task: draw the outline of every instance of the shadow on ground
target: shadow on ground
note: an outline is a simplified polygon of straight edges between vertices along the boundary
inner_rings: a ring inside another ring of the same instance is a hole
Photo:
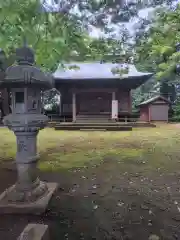
[[[77,240],[82,239],[112,239],[135,240],[140,239],[144,240],[148,239],[151,234],[156,234],[160,239],[171,240],[180,239],[180,215],[179,200],[180,190],[179,186],[180,176],[178,173],[164,174],[160,172],[151,174],[145,176],[139,172],[121,172],[117,162],[106,161],[98,166],[93,166],[74,170],[54,172],[55,173],[41,172],[40,174],[42,180],[57,182],[59,183],[59,188],[56,194],[53,198],[46,213],[42,216],[38,217],[32,216],[5,215],[0,217],[0,239],[12,240],[17,238],[27,223],[33,222],[49,224],[52,240],[63,239]],[[11,171],[4,168],[0,172],[0,190],[1,192],[15,181],[16,175],[14,170]]]

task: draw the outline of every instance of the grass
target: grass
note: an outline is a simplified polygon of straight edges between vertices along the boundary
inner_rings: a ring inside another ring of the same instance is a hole
[[[38,137],[38,148],[41,157],[39,167],[43,170],[49,170],[54,171],[60,169],[64,169],[79,168],[90,165],[99,164],[107,159],[118,162],[123,170],[125,169],[136,168],[144,170],[154,170],[158,168],[164,169],[166,171],[177,169],[180,162],[180,128],[175,125],[169,125],[160,125],[156,128],[143,128],[135,129],[131,132],[85,132],[54,131],[53,129],[47,128],[41,131]],[[14,134],[10,131],[4,128],[0,128],[0,135],[1,139],[0,144],[0,161],[11,160],[15,157],[16,147]]]

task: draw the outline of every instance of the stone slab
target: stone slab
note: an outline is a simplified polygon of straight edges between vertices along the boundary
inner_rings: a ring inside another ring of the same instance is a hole
[[[104,131],[102,130],[111,131],[132,131],[132,126],[116,126],[118,125],[110,126],[105,126],[103,125],[99,126],[93,125],[95,126],[89,126],[89,127],[85,125],[86,126],[65,126],[61,125],[63,126],[57,126],[53,129],[57,130],[61,130],[74,131],[86,129],[86,131],[92,130],[97,131],[101,130]]]
[[[12,186],[8,189],[3,192],[0,196],[0,214],[28,214],[39,215],[45,212],[48,206],[49,202],[54,194],[58,187],[58,184],[56,183],[46,183],[48,188],[48,190],[47,194],[46,194],[36,201],[35,202],[25,203],[11,203],[7,202],[7,203],[4,201],[6,194],[14,189],[15,185]]]
[[[48,225],[40,224],[28,224],[24,229],[22,233],[20,235],[17,240],[50,240]]]

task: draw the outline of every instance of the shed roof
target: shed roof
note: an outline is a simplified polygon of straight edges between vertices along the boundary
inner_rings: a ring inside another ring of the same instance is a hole
[[[96,62],[73,62],[71,63],[64,64],[66,68],[67,67],[73,66],[75,65],[79,67],[79,69],[63,69],[59,67],[54,73],[53,75],[56,81],[59,80],[63,79],[70,80],[84,80],[103,79],[101,80],[110,79],[120,79],[119,74],[112,74],[112,69],[116,67],[122,68],[123,64],[112,63],[108,62],[104,63]],[[152,73],[142,72],[137,71],[136,67],[132,64],[128,64],[129,69],[129,73],[127,74],[122,75],[121,79],[125,78],[129,78],[134,77],[139,78],[137,77],[148,79],[153,75]]]
[[[158,95],[158,96],[153,97],[145,101],[141,102],[138,106],[147,105],[157,100],[162,100],[168,103],[169,104],[171,104],[171,102],[166,98],[162,96]]]

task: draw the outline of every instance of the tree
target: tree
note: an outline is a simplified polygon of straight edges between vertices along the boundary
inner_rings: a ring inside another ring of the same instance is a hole
[[[42,67],[49,71],[53,71],[61,59],[68,61],[72,56],[72,52],[76,51],[80,57],[88,54],[92,54],[91,49],[91,40],[88,34],[90,27],[94,26],[108,33],[115,30],[108,23],[118,24],[128,20],[137,15],[139,9],[153,4],[156,5],[162,2],[167,2],[167,0],[157,1],[158,0],[146,1],[129,1],[126,3],[123,1],[115,0],[111,1],[103,0],[99,1],[95,0],[52,0],[50,5],[48,0],[8,0],[0,2],[0,22],[1,26],[0,39],[0,44],[1,48],[5,49],[8,55],[13,53],[16,47],[22,45],[23,36],[26,36],[29,45],[35,49],[38,64]],[[124,28],[124,25],[120,24],[121,34],[123,31],[123,36],[127,35],[127,29]],[[103,47],[99,47],[100,50],[104,51]],[[120,40],[125,42],[127,38]]]
[[[165,79],[170,78],[174,81],[179,81],[178,76],[176,71],[176,67],[180,60],[180,52],[177,52],[176,45],[180,40],[180,31],[179,27],[180,15],[180,5],[178,4],[175,10],[170,9],[166,9],[166,11],[160,12],[158,14],[156,20],[151,27],[146,35],[141,38],[137,43],[136,48],[137,56],[137,60],[141,63],[145,61],[147,65],[151,66],[151,70],[155,72],[157,79]]]
[[[95,0],[52,0],[50,5],[50,1],[30,0],[7,0],[0,2],[0,22],[1,26],[0,37],[0,47],[5,50],[8,57],[8,66],[14,61],[14,51],[16,47],[22,46],[24,36],[25,36],[30,46],[34,48],[36,55],[36,61],[38,65],[48,71],[54,71],[61,60],[66,61],[74,58],[74,53],[75,51],[79,59],[84,60],[84,56],[88,55],[92,58],[101,59],[109,52],[122,52],[122,47],[121,42],[125,43],[128,38],[128,33],[121,23],[128,20],[137,15],[139,9],[151,5],[152,3],[156,5],[163,2],[168,2],[165,0],[160,1],[154,0],[145,2],[145,0],[136,2],[130,1],[126,2],[117,0],[110,1],[104,0],[99,1]],[[119,25],[122,35],[119,42],[115,41],[112,36],[107,40],[102,39],[94,40],[88,36],[88,32],[91,26],[95,26],[105,32],[110,33],[114,31],[108,23]]]
[[[86,43],[89,39],[85,31],[82,30],[80,23],[70,16],[68,16],[59,12],[48,11],[40,1],[36,0],[8,0],[0,2],[0,23],[1,27],[0,36],[0,47],[6,52],[7,58],[5,68],[12,64],[15,60],[15,49],[23,45],[24,38],[26,38],[29,46],[35,50],[36,62],[42,68],[47,71],[54,71],[57,67],[62,58],[64,60],[69,60],[71,55],[72,51],[76,50],[80,54],[86,51],[87,47]],[[5,90],[1,90],[2,98],[3,99],[0,106],[2,115],[4,115],[8,112],[9,100],[9,94],[4,94]]]
[[[5,1],[1,1],[0,6],[0,22],[1,26],[0,39],[0,46],[5,50],[8,55],[13,55],[15,48],[21,46],[23,42],[25,36],[29,45],[34,48],[36,54],[36,58],[37,64],[49,71],[52,71],[57,68],[57,64],[59,63],[60,59],[67,60],[70,58],[71,52],[75,50],[80,53],[86,50],[86,41],[87,35],[78,22],[71,18],[65,15],[63,15],[57,12],[51,12],[43,11],[42,7],[39,1],[35,0],[9,0]]]
[[[144,31],[145,34],[142,34],[140,38],[136,39],[136,62],[138,62],[139,66],[147,70],[155,73],[156,81],[158,80],[159,84],[159,90],[160,94],[164,96],[169,98],[173,102],[175,102],[179,91],[180,79],[179,74],[177,71],[177,67],[179,63],[180,59],[180,54],[177,50],[176,44],[180,41],[179,27],[180,13],[180,6],[179,4],[173,8],[165,8],[159,9],[155,12],[154,19],[151,23],[151,26],[148,31]]]

